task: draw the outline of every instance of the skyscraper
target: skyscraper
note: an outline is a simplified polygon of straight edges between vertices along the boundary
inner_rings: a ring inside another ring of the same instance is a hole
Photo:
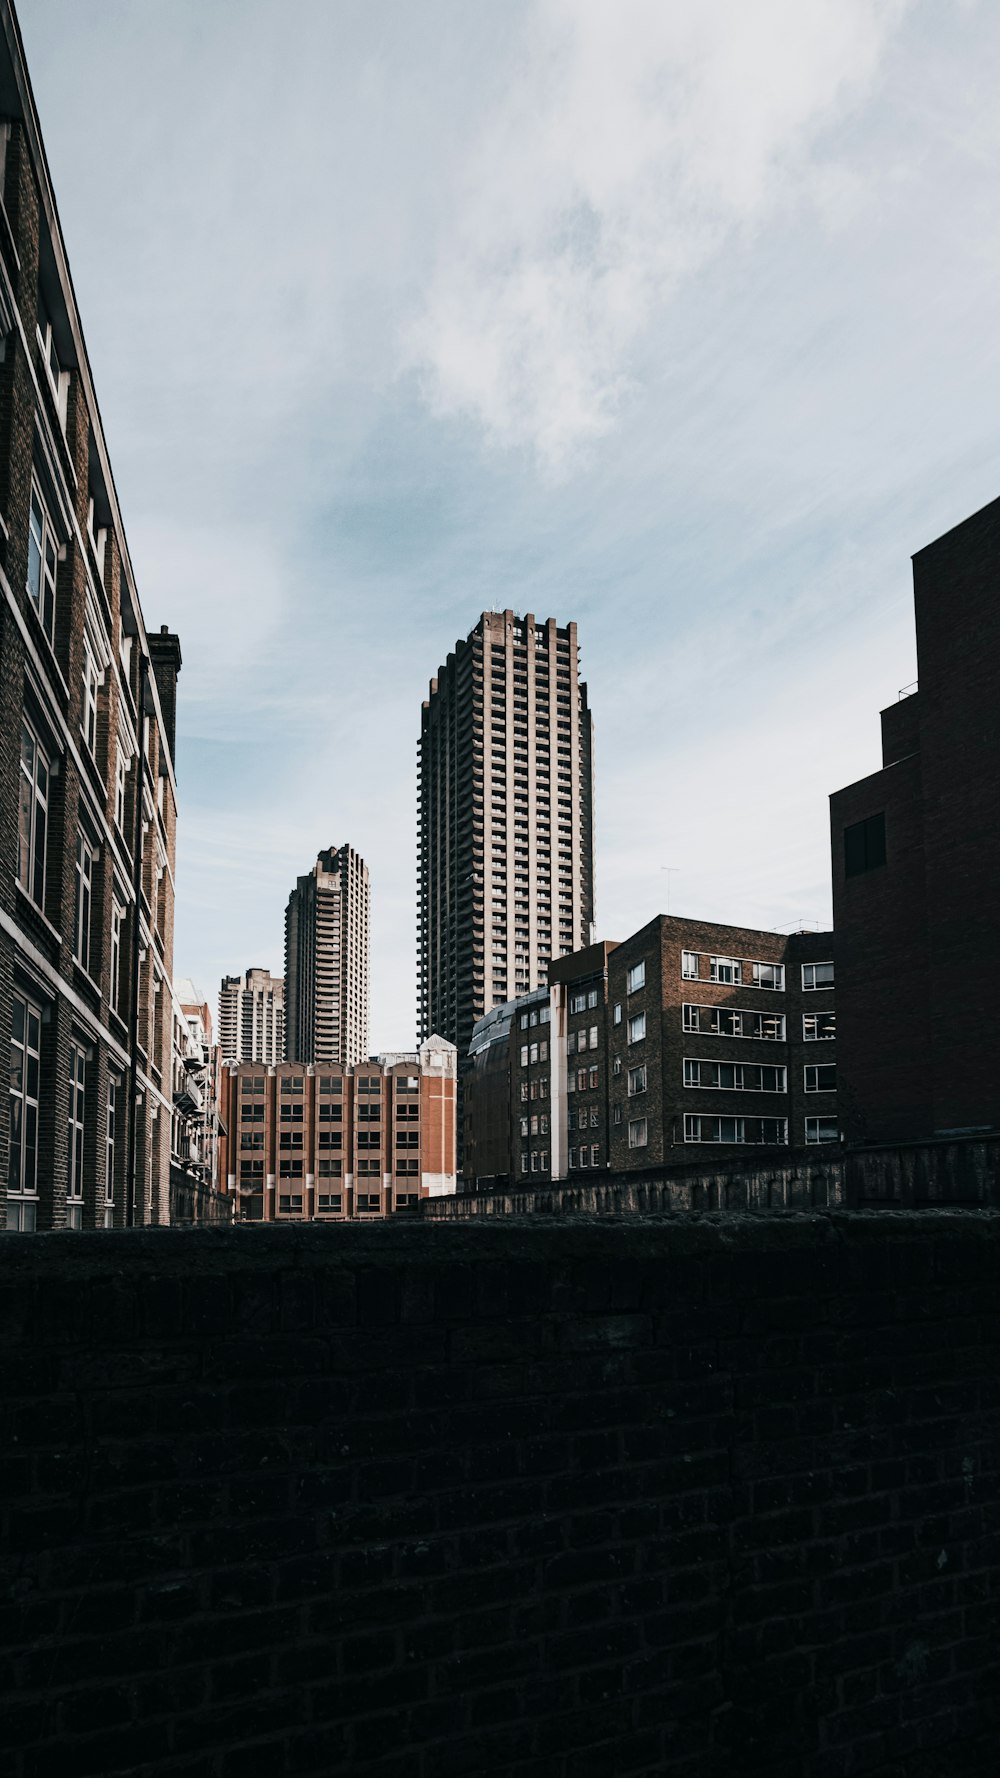
[[[283,1062],[285,1052],[284,1027],[284,981],[263,968],[251,968],[241,976],[228,976],[222,979],[219,997],[219,1041],[223,1060],[230,1063],[244,1061],[272,1065]]]
[[[349,1066],[368,1058],[369,919],[369,882],[367,866],[350,845],[321,850],[312,871],[298,878],[286,909],[285,1030],[286,1060],[307,1063],[329,1062]]]
[[[464,1060],[475,1022],[489,1009],[546,982],[550,960],[587,945],[594,915],[592,784],[592,727],[585,686],[579,679],[577,629],[507,611],[484,613],[466,641],[458,643],[430,687],[422,712],[419,805],[419,1030],[422,1038],[436,1031],[456,1043]]]

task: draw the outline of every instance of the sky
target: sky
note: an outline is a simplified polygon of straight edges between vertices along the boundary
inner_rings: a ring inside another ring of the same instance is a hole
[[[281,972],[286,896],[322,846],[351,842],[371,870],[371,1048],[401,1048],[415,1041],[416,748],[427,681],[485,607],[577,621],[595,728],[598,937],[623,939],[660,911],[769,929],[830,922],[828,793],[879,767],[879,711],[916,677],[909,556],[1000,493],[999,7],[982,0],[367,0],[19,0],[19,16],[146,623],[180,632],[176,966],[215,1002],[220,977],[259,964]]]

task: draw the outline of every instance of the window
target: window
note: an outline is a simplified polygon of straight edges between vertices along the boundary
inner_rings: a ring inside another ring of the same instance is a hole
[[[589,1089],[592,1091],[597,1089],[599,1082],[599,1069],[595,1066],[591,1066],[589,1070]]]
[[[742,966],[740,961],[734,958],[713,956],[710,960],[710,979],[714,982],[727,985],[739,985],[742,979]]]
[[[824,962],[802,964],[802,986],[804,991],[812,991],[824,988],[832,988],[834,984],[834,963],[830,962]]]
[[[524,1067],[528,1066],[529,1048],[528,1044],[520,1046],[520,1065]]]
[[[128,763],[122,750],[119,745],[116,752],[115,785],[115,823],[120,832],[124,834],[126,819],[126,787]]]
[[[13,1000],[9,1083],[9,1144],[7,1228],[28,1232],[35,1229],[38,1182],[38,1139],[40,1072],[41,1009],[30,1000],[15,994]]]
[[[587,1069],[579,1069],[576,1076],[577,1086],[577,1090],[582,1092],[587,1090],[588,1080],[588,1073]]]
[[[590,1027],[590,1049],[595,1051],[598,1047],[598,1027],[595,1025]]]
[[[824,1092],[836,1090],[836,1064],[828,1064],[806,1065],[804,1069],[804,1091],[809,1092]]]
[[[587,999],[587,1006],[589,1010],[596,1009],[598,1002],[598,992],[596,988],[588,990]]]
[[[684,1142],[689,1143],[717,1143],[733,1145],[787,1145],[787,1119],[779,1118],[723,1117],[699,1114],[684,1114]]]
[[[380,1176],[382,1170],[380,1161],[376,1159],[370,1159],[360,1158],[357,1163],[357,1172],[359,1176]]]
[[[538,1051],[539,1047],[537,1042],[533,1042],[529,1047],[529,1063],[536,1064],[539,1059]]]
[[[342,1161],[338,1159],[329,1159],[320,1157],[317,1164],[317,1172],[319,1177],[323,1178],[342,1177]]]
[[[319,1193],[317,1197],[317,1208],[319,1212],[336,1213],[342,1212],[342,1194]]]
[[[33,480],[30,499],[27,591],[45,632],[51,642],[54,636],[54,616],[58,551],[53,526],[37,485]]]
[[[620,1104],[613,1107],[613,1116],[612,1120],[615,1125],[621,1125],[623,1113]]]
[[[689,951],[681,951],[681,974],[683,979],[699,980],[699,955]]]
[[[647,1146],[648,1139],[647,1128],[647,1120],[643,1118],[630,1120],[628,1126],[628,1148],[637,1148]]]
[[[52,384],[57,410],[61,424],[65,425],[66,392],[68,385],[68,373],[63,370],[59,358],[54,331],[50,318],[42,307],[40,308],[38,318],[38,335],[47,372]]]
[[[82,832],[78,829],[76,847],[76,894],[74,944],[74,956],[82,968],[89,971],[91,944],[91,919],[95,850]]]
[[[839,1141],[839,1131],[836,1118],[815,1116],[805,1118],[805,1141],[808,1145]]]
[[[783,965],[774,963],[754,962],[752,968],[754,985],[761,988],[779,991],[783,990],[785,985]]]
[[[397,1175],[414,1176],[419,1172],[419,1162],[417,1158],[411,1157],[397,1157],[395,1164],[395,1171]]]
[[[577,1163],[575,1146],[568,1149],[568,1166],[571,1171],[576,1168]]]
[[[50,772],[49,759],[29,724],[22,722],[21,737],[20,787],[17,878],[22,888],[41,909],[44,905],[47,825]]]
[[[279,1114],[281,1122],[302,1122],[304,1118],[304,1107],[300,1102],[289,1103],[282,1101]]]
[[[109,1004],[112,1010],[118,1012],[120,1000],[121,976],[121,959],[124,917],[124,911],[117,901],[113,899],[111,911],[109,968]]]
[[[343,1116],[343,1104],[339,1100],[335,1102],[320,1102],[318,1109],[318,1123],[328,1123],[332,1122],[341,1123]],[[416,1115],[417,1107],[402,1106],[396,1109],[399,1117]]]
[[[646,978],[645,963],[643,959],[629,969],[627,975],[627,993],[631,994],[644,987]]]
[[[644,1039],[646,1035],[646,1016],[643,1012],[631,1017],[628,1022],[628,1042],[631,1044]]]
[[[242,1131],[240,1138],[240,1147],[242,1151],[262,1150],[264,1146],[264,1131]]]
[[[697,1032],[700,1028],[700,1009],[697,1005],[689,1004],[684,1004],[682,1008],[682,1030]]]
[[[596,1167],[600,1165],[600,1146],[595,1144],[591,1146],[591,1166]]]
[[[289,1131],[281,1130],[279,1137],[279,1150],[291,1150],[302,1149],[304,1145],[304,1136],[302,1131]]]
[[[646,1064],[628,1069],[627,1088],[629,1096],[634,1096],[647,1090],[647,1073]]]
[[[114,1075],[109,1077],[106,1131],[105,1221],[105,1226],[111,1226],[113,1221],[113,1209],[115,1189],[116,1155],[118,1142],[119,1108],[122,1085]]]
[[[570,1003],[569,1007],[570,1013],[576,1013],[585,1011],[587,1006],[587,997],[586,992],[575,992],[570,997]]]
[[[300,1192],[295,1194],[279,1194],[279,1214],[301,1214],[303,1206],[303,1196]]]
[[[67,1225],[76,1228],[82,1227],[84,1161],[84,1140],[86,1057],[83,1048],[72,1042],[69,1053],[68,1165],[67,1170]]]
[[[884,866],[886,862],[886,845],[885,814],[881,812],[844,828],[844,852],[845,876],[850,877]]]
[[[340,1129],[335,1130],[321,1129],[318,1133],[317,1143],[318,1149],[327,1151],[334,1150],[341,1150],[343,1145],[343,1135]]]
[[[279,1176],[283,1179],[302,1179],[304,1171],[304,1165],[302,1159],[288,1159],[282,1158],[279,1163]]]
[[[785,1066],[750,1063],[735,1063],[685,1058],[683,1065],[684,1086],[696,1088],[711,1088],[728,1091],[783,1092],[787,1091],[787,1072]]]
[[[814,1041],[831,1039],[835,1038],[835,1020],[836,1016],[833,1011],[802,1015],[803,1041]]]
[[[520,1029],[525,1030],[528,1028],[529,1021],[527,1012],[525,1012],[520,1015]]]
[[[622,1007],[621,1003],[615,1003],[613,1009],[613,1023],[618,1026],[622,1021]]]

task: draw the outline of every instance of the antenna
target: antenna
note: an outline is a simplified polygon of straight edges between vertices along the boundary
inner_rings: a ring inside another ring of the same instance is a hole
[[[672,874],[679,874],[680,867],[663,867],[659,867],[661,873],[668,875],[668,882],[666,886],[666,903],[665,912],[669,916],[670,908],[670,891],[669,876]]]

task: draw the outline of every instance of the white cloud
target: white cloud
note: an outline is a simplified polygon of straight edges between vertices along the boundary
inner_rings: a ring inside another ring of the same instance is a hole
[[[403,363],[420,371],[429,403],[438,414],[473,416],[500,445],[529,447],[548,468],[558,471],[586,444],[608,430],[627,390],[632,350],[656,309],[735,232],[754,228],[777,205],[803,192],[809,172],[819,204],[834,215],[850,197],[835,173],[809,165],[817,135],[870,89],[887,42],[902,16],[907,0],[731,0],[668,5],[657,0],[538,0],[528,23],[520,72],[473,144],[423,300],[403,339]]]

